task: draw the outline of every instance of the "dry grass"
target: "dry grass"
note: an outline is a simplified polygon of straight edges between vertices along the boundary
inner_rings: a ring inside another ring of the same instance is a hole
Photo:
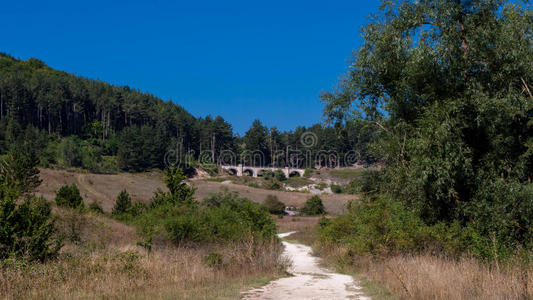
[[[308,193],[292,192],[288,192],[256,188],[235,184],[224,184],[216,182],[212,182],[201,180],[194,180],[195,185],[198,189],[195,195],[196,198],[200,200],[204,198],[211,193],[218,192],[224,187],[231,191],[236,191],[241,195],[261,204],[268,195],[274,195],[287,206],[293,206],[299,208],[303,207],[306,201],[314,195]],[[346,212],[346,206],[349,201],[357,198],[358,196],[341,194],[332,194],[330,195],[320,195],[327,212],[334,215],[339,215]]]
[[[76,183],[79,188],[86,205],[94,201],[98,201],[106,212],[110,212],[120,191],[126,188],[134,202],[139,201],[147,203],[152,196],[154,191],[159,188],[166,189],[162,180],[162,174],[158,172],[140,173],[135,174],[129,173],[123,173],[112,175],[78,173],[69,171],[46,169],[41,169],[40,177],[44,180],[37,192],[49,200],[53,200],[56,192],[62,185]],[[289,206],[302,207],[307,199],[313,195],[305,193],[276,191],[254,188],[236,184],[224,184],[216,182],[209,182],[202,180],[194,180],[197,191],[194,197],[198,200],[202,200],[211,193],[219,192],[222,187],[238,192],[241,196],[249,198],[255,202],[262,203],[268,194],[277,196],[279,200]],[[333,195],[320,195],[328,213],[338,215],[346,212],[346,204],[358,196],[335,194]]]
[[[49,200],[53,200],[57,191],[62,185],[75,183],[79,188],[86,205],[94,201],[99,202],[104,210],[109,213],[112,209],[116,198],[121,190],[126,189],[132,198],[132,201],[141,201],[147,203],[155,191],[159,188],[166,190],[165,186],[162,179],[162,174],[158,172],[140,173],[135,174],[131,173],[124,173],[111,175],[78,173],[69,171],[46,169],[41,169],[40,176],[43,182],[38,189],[38,194],[42,195]]]
[[[34,299],[111,298],[186,298],[203,299],[218,298],[231,294],[236,295],[251,278],[260,277],[273,277],[281,274],[281,263],[277,263],[278,248],[272,245],[264,245],[259,252],[258,247],[247,245],[234,245],[218,248],[206,248],[190,249],[180,248],[158,249],[149,254],[137,247],[113,248],[86,253],[82,251],[75,253],[64,253],[58,260],[45,264],[29,264],[5,263],[0,273],[0,297],[7,299]],[[213,251],[221,254],[227,263],[218,268],[213,268],[206,265],[204,258]]]
[[[527,268],[521,267],[517,264],[510,263],[505,266],[487,266],[472,258],[466,258],[459,260],[453,260],[430,255],[410,256],[397,256],[379,260],[360,257],[354,258],[355,266],[349,266],[341,262],[346,258],[347,249],[342,247],[322,252],[328,261],[345,267],[340,270],[350,273],[354,273],[366,280],[383,286],[398,299],[455,299],[460,300],[465,299],[533,299],[533,268]]]
[[[193,248],[177,247],[164,241],[155,242],[151,252],[135,244],[140,240],[133,228],[105,217],[62,209],[56,209],[56,214],[61,215],[59,222],[59,230],[67,237],[65,246],[57,259],[43,264],[7,260],[0,263],[0,298],[5,299],[122,299],[127,298],[144,299],[237,299],[241,290],[249,288],[252,283],[262,284],[269,280],[283,275],[287,262],[280,259],[281,247],[278,241],[256,243],[252,241],[222,245],[206,245]],[[222,258],[221,264],[207,264],[205,257],[213,253]],[[77,238],[69,239],[72,232],[76,233]]]
[[[276,219],[277,228],[279,233],[296,231],[296,232],[285,239],[289,240],[294,241],[307,245],[313,245],[316,239],[315,234],[315,227],[321,217],[315,216],[283,216],[285,217]]]

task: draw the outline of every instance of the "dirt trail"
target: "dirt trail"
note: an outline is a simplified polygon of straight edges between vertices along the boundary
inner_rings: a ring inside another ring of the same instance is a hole
[[[312,252],[311,248],[304,245],[283,241],[285,248],[284,255],[292,261],[292,266],[289,271],[293,276],[273,281],[266,286],[248,291],[243,294],[243,298],[250,300],[255,299],[262,300],[273,299],[271,300],[284,299],[326,299],[330,300],[337,299],[359,299],[364,300],[371,299],[362,295],[361,288],[354,281],[351,276],[334,273],[319,266],[318,259],[311,254]],[[287,237],[294,232],[277,235],[281,238]]]

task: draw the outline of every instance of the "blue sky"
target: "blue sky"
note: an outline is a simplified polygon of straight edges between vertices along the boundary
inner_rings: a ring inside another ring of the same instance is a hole
[[[195,116],[220,115],[232,124],[237,133],[244,134],[254,119],[259,119],[268,126],[275,126],[283,130],[290,130],[299,125],[309,126],[322,120],[322,106],[318,97],[320,91],[330,89],[345,70],[352,50],[361,45],[360,30],[367,22],[367,15],[378,12],[379,1],[215,1],[5,1],[0,12],[0,50],[23,59],[35,56],[54,68],[119,85],[128,85],[178,103]]]

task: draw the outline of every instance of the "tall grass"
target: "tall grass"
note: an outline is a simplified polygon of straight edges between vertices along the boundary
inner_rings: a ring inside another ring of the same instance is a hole
[[[59,259],[45,264],[30,264],[17,261],[3,261],[0,271],[0,299],[59,299],[86,298],[159,298],[163,295],[174,298],[212,298],[224,293],[237,293],[250,278],[272,277],[281,275],[287,263],[279,258],[280,248],[278,242],[266,242],[262,243],[246,242],[227,245],[217,245],[194,248],[177,248],[172,246],[159,248],[149,253],[139,247],[131,246],[120,248],[109,248],[95,251],[79,250],[62,254]],[[205,258],[212,253],[217,253],[221,258],[221,265],[209,265]],[[235,291],[227,291],[229,287]]]
[[[343,271],[356,274],[364,279],[375,282],[386,287],[396,299],[454,299],[458,300],[483,299],[533,299],[533,268],[518,261],[510,261],[505,264],[482,264],[478,259],[472,258],[450,259],[429,254],[413,255],[400,255],[376,259],[371,257],[353,256],[347,247],[333,247],[329,249],[322,249],[321,254],[326,260],[340,267]]]
[[[141,239],[134,228],[106,217],[62,208],[55,211],[58,218],[58,229],[65,237],[65,244],[58,258],[44,263],[31,263],[19,260],[5,260],[0,263],[0,299],[131,299],[190,299],[237,298],[240,290],[244,289],[252,280],[273,278],[282,276],[288,263],[281,258],[282,247],[277,239],[259,241],[252,239],[244,241],[221,243],[199,244],[192,247],[179,247],[162,237],[155,238],[152,244],[151,251],[137,244]],[[214,263],[206,258],[211,256],[218,258]]]

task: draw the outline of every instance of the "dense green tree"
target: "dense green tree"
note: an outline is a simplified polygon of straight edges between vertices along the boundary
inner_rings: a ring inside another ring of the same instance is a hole
[[[272,195],[268,195],[265,199],[262,204],[263,206],[269,213],[277,215],[281,215],[285,214],[285,204],[279,200],[277,196]]]
[[[50,205],[44,198],[35,196],[31,193],[40,183],[37,166],[38,161],[31,152],[17,151],[0,160],[0,259],[4,259],[9,257],[43,261],[56,255],[61,246],[61,242],[57,237],[53,219],[51,215]]]
[[[320,197],[315,195],[308,199],[302,209],[302,213],[305,215],[311,215],[309,216],[316,215],[321,215],[326,213],[325,208],[322,201]]]
[[[122,190],[117,197],[112,212],[113,215],[118,215],[126,213],[132,208],[131,198],[126,190]]]
[[[363,30],[364,43],[354,56],[348,72],[335,91],[321,95],[326,104],[325,113],[331,120],[341,122],[355,118],[369,122],[379,129],[373,151],[386,165],[382,191],[405,202],[408,208],[418,213],[428,224],[457,221],[464,225],[473,224],[486,240],[493,238],[510,249],[517,243],[529,244],[533,239],[528,222],[521,215],[531,215],[533,196],[530,192],[529,183],[533,173],[531,160],[533,133],[531,122],[533,97],[530,86],[533,80],[531,36],[533,32],[533,14],[526,2],[496,0],[458,1],[383,1],[381,14],[375,17]]]
[[[255,120],[252,124],[250,128],[245,134],[243,139],[244,143],[244,148],[245,152],[243,154],[244,162],[245,164],[263,166],[269,165],[270,161],[270,150],[268,144],[268,128],[263,125],[260,120]]]
[[[60,188],[56,194],[55,201],[58,206],[72,208],[84,208],[84,203],[79,190],[76,184],[72,184],[70,185],[65,185]]]
[[[12,196],[16,198],[22,195],[26,195],[32,193],[40,185],[42,181],[39,177],[40,170],[37,167],[39,160],[33,148],[28,144],[20,144],[13,147],[13,148],[8,154],[6,158],[0,161],[0,181],[5,183],[4,188],[8,188],[15,193]]]
[[[155,207],[163,204],[170,203],[173,205],[177,204],[187,206],[194,206],[195,202],[193,197],[195,192],[195,188],[191,186],[186,180],[188,179],[184,174],[182,169],[172,166],[165,170],[165,176],[164,180],[169,191],[170,192],[164,192],[160,190],[156,191],[156,192],[151,202],[151,207]]]

